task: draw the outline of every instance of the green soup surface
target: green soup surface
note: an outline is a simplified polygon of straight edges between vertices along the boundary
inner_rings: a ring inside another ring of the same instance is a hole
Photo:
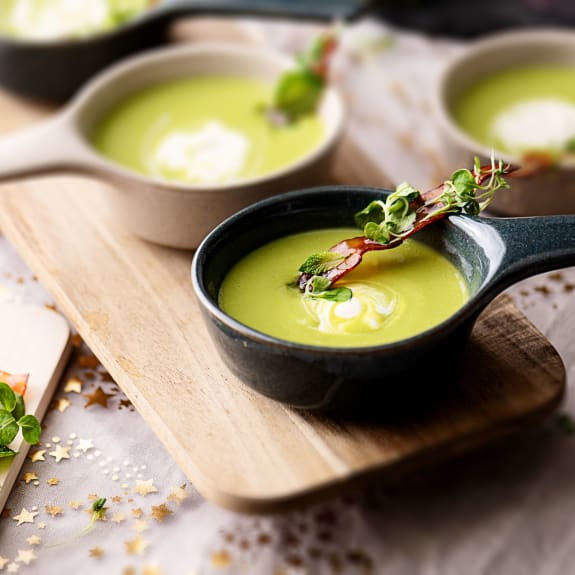
[[[256,79],[224,76],[202,76],[193,78],[176,80],[148,88],[127,99],[109,112],[98,125],[93,135],[93,144],[106,157],[128,168],[147,176],[184,183],[218,185],[259,177],[284,168],[302,158],[318,146],[324,136],[323,120],[317,115],[310,115],[295,123],[281,126],[273,125],[262,111],[261,106],[272,99],[273,85]]]
[[[79,38],[107,31],[119,26],[143,12],[154,4],[156,0],[0,0],[0,34],[11,37],[40,41],[70,38]]]
[[[346,286],[352,289],[353,297],[347,302],[338,303],[303,295],[293,284],[300,265],[310,254],[326,250],[343,239],[358,235],[358,229],[335,228],[294,234],[271,242],[255,250],[239,261],[225,277],[219,292],[219,305],[222,310],[242,323],[263,333],[285,340],[312,345],[336,347],[363,347],[383,344],[410,337],[442,322],[460,308],[468,300],[468,288],[463,276],[445,257],[423,243],[409,239],[397,248],[367,253],[359,266],[336,283],[336,286]]]
[[[532,65],[500,71],[487,76],[470,87],[455,101],[452,109],[453,117],[462,129],[484,145],[491,147],[497,151],[518,154],[530,151],[561,152],[575,136],[575,66],[559,65]]]

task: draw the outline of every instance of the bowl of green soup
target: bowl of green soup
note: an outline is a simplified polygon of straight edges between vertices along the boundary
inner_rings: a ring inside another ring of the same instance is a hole
[[[75,99],[51,119],[35,127],[0,140],[0,181],[49,172],[70,171],[87,174],[111,184],[105,188],[111,211],[118,223],[142,239],[171,247],[193,249],[214,226],[240,209],[256,201],[294,188],[324,181],[329,175],[331,162],[346,123],[343,99],[336,87],[327,85],[315,110],[286,124],[272,122],[264,109],[269,104],[277,78],[295,65],[292,58],[279,52],[231,43],[201,43],[187,46],[157,49],[127,60],[105,71],[88,84]]]
[[[313,297],[296,284],[301,263],[312,253],[323,253],[343,239],[361,235],[354,216],[372,202],[387,197],[392,191],[366,187],[325,187],[297,190],[258,202],[225,220],[205,238],[192,259],[192,282],[209,334],[228,368],[246,385],[265,396],[290,406],[315,411],[340,411],[373,404],[383,407],[392,399],[404,395],[412,399],[431,388],[438,391],[453,374],[477,317],[493,298],[511,284],[530,275],[575,264],[575,216],[546,216],[522,218],[489,218],[482,216],[453,215],[429,225],[390,250],[366,252],[360,265],[333,284],[338,287],[330,298]],[[353,296],[339,298],[348,289]],[[430,373],[435,373],[433,386],[430,381]]]
[[[532,177],[513,182],[511,191],[493,200],[492,211],[501,215],[518,216],[575,213],[575,30],[538,28],[495,33],[470,43],[446,65],[439,79],[435,96],[435,105],[443,139],[446,161],[455,166],[467,163],[476,155],[487,158],[494,152],[497,156],[515,164],[543,165],[544,169],[535,169]]]

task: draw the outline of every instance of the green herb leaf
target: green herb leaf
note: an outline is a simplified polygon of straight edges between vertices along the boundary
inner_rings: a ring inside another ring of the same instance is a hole
[[[16,437],[19,431],[19,427],[11,412],[2,409],[0,412],[0,446],[8,446]]]
[[[365,208],[355,214],[355,220],[357,226],[363,229],[367,224],[372,222],[378,224],[385,220],[386,215],[384,202],[377,200],[372,202]]]
[[[18,420],[18,425],[20,425],[24,439],[30,444],[33,445],[39,442],[40,435],[41,431],[41,427],[39,422],[35,416],[29,414],[22,417]]]
[[[310,297],[338,302],[345,302],[352,298],[352,290],[346,287],[332,288],[330,290],[331,282],[327,277],[314,275],[307,282],[305,289],[305,294]]]
[[[0,404],[6,411],[11,412],[13,411],[16,405],[16,395],[12,388],[5,383],[0,382]]]
[[[319,275],[324,273],[337,266],[342,260],[342,255],[332,252],[321,252],[319,253],[313,254],[307,258],[305,262],[300,266],[299,271],[302,273],[313,275]]]
[[[0,446],[0,459],[6,458],[13,457],[15,456],[17,452],[6,446]]]
[[[316,110],[325,86],[325,81],[321,78],[313,74],[308,69],[297,69],[287,73],[280,78],[276,88],[273,100],[273,108],[283,113],[288,121],[292,122],[305,115],[312,113]]]
[[[16,393],[16,403],[14,408],[12,411],[12,415],[17,421],[25,415],[25,407],[24,400],[22,395]]]
[[[565,145],[565,151],[569,152],[570,153],[575,153],[575,136],[574,136],[567,141]]]

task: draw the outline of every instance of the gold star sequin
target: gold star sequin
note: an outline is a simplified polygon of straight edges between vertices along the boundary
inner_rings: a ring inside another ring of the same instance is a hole
[[[29,545],[39,545],[41,542],[41,538],[36,535],[29,536],[26,540]]]
[[[89,494],[87,497],[89,501],[95,501],[99,498],[97,494]]]
[[[148,546],[148,544],[138,535],[135,539],[131,540],[125,542],[126,553],[130,555],[142,555]]]
[[[114,503],[121,503],[122,499],[123,498],[119,496],[115,496],[110,500]]]
[[[18,555],[15,561],[18,562],[28,565],[34,560],[37,558],[33,550],[29,549],[31,550],[18,550]]]
[[[60,480],[58,478],[54,477],[47,479],[47,484],[51,486],[57,486],[60,482]]]
[[[87,399],[87,401],[84,406],[86,408],[92,405],[99,405],[105,408],[109,407],[108,406],[108,402],[109,398],[113,397],[113,394],[107,394],[100,385],[95,390],[92,394],[86,394],[82,395]]]
[[[55,458],[56,462],[57,463],[58,463],[63,459],[69,459],[70,457],[69,455],[70,447],[64,447],[58,444],[56,446],[54,451],[49,452],[49,455]]]
[[[134,524],[133,528],[136,532],[140,533],[145,531],[149,529],[149,527],[146,521],[141,520],[137,520]]]
[[[82,391],[82,386],[83,384],[81,380],[76,377],[71,377],[66,383],[63,391],[68,393],[72,392],[80,394]]]
[[[67,408],[71,406],[73,404],[66,398],[62,398],[55,400],[53,403],[53,408],[58,410],[60,413],[64,412]]]
[[[85,453],[94,447],[92,440],[88,439],[80,439],[79,443],[78,441],[77,449],[82,452]]]
[[[32,462],[45,461],[45,459],[44,455],[46,452],[46,450],[35,450],[29,457],[29,458]]]
[[[55,517],[59,515],[63,515],[63,511],[62,507],[55,505],[46,505],[45,507],[45,511],[53,517]]]
[[[72,509],[77,510],[84,506],[83,505],[82,502],[81,502],[77,500],[70,500],[68,504]]]
[[[217,552],[213,553],[211,559],[212,566],[216,568],[225,568],[231,565],[231,558],[228,552],[224,550]]]
[[[27,484],[35,480],[38,480],[38,475],[32,472],[28,472],[23,475],[22,480],[23,481]]]
[[[185,484],[184,486],[173,488],[168,497],[168,501],[173,501],[180,504],[190,496],[185,490]]]
[[[114,513],[112,517],[112,522],[119,524],[125,521],[127,519],[126,518],[125,514],[121,512],[116,512],[118,513]]]
[[[0,556],[0,570],[2,570],[5,566],[6,564],[10,562],[10,560],[4,557]]]
[[[96,547],[89,550],[89,556],[95,558],[99,558],[103,556],[104,555],[104,551],[101,547]]]
[[[136,486],[133,491],[142,496],[145,496],[151,493],[157,492],[156,488],[153,484],[153,478],[145,481],[137,480],[136,482]]]
[[[163,522],[165,518],[174,513],[169,509],[165,503],[158,506],[152,506],[151,516],[158,522]]]
[[[157,565],[143,565],[142,575],[163,575],[163,573]]]
[[[17,527],[25,523],[34,523],[34,519],[38,514],[38,512],[30,512],[25,509],[27,508],[22,508],[21,512],[17,515],[12,518],[17,521]]]
[[[8,565],[7,570],[8,573],[17,573],[20,567],[18,563],[14,562],[13,562]]]
[[[140,508],[134,508],[136,509],[132,509],[132,516],[136,519],[140,519],[143,515],[143,510]]]
[[[40,522],[37,524],[37,528],[40,529],[45,529],[46,525],[44,522]]]

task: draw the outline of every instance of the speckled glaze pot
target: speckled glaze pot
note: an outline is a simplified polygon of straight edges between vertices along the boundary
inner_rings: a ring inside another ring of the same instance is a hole
[[[575,264],[575,216],[554,216],[522,218],[499,218],[451,216],[420,231],[416,238],[441,252],[461,271],[469,287],[470,297],[467,303],[443,323],[408,339],[379,346],[360,348],[339,348],[319,347],[289,342],[263,334],[231,318],[218,307],[218,290],[229,269],[242,257],[263,244],[289,234],[321,228],[354,225],[354,214],[372,201],[388,194],[388,190],[360,187],[333,186],[294,191],[261,201],[237,213],[215,228],[203,241],[194,255],[192,266],[193,286],[211,337],[229,369],[246,384],[261,394],[294,407],[318,411],[341,411],[383,394],[387,401],[396,394],[400,397],[404,391],[414,397],[418,383],[427,381],[430,361],[449,350],[451,356],[465,345],[478,315],[501,292],[512,284],[529,276]]]

